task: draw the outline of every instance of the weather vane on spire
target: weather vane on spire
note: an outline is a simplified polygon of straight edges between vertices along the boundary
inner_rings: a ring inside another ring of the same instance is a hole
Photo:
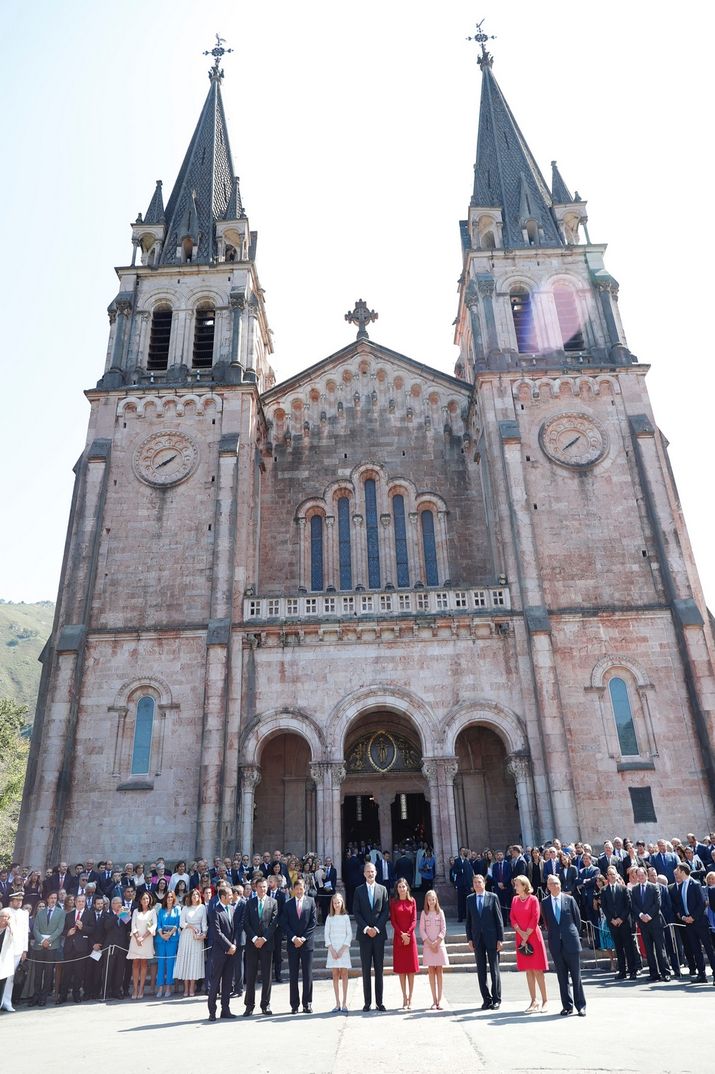
[[[477,59],[478,65],[483,68],[485,65],[491,67],[493,63],[493,56],[485,47],[487,41],[496,39],[496,35],[488,35],[482,29],[485,18],[476,24],[476,34],[473,36],[468,36],[465,40],[477,42],[481,48],[481,54]]]
[[[211,81],[223,79],[224,75],[223,69],[219,66],[221,58],[226,54],[231,53],[235,50],[223,48],[226,40],[216,33],[216,43],[213,49],[204,51],[203,56],[214,56],[214,66],[209,70],[208,74]]]

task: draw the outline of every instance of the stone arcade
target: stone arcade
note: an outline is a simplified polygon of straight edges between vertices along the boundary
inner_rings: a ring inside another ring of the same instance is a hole
[[[454,377],[387,349],[367,336],[375,314],[361,300],[350,314],[358,339],[289,380],[276,384],[270,364],[272,345],[255,259],[256,245],[234,173],[222,101],[219,41],[205,103],[167,206],[159,182],[145,214],[132,225],[133,255],[111,304],[106,370],[89,398],[89,430],[76,475],[54,630],[43,655],[42,681],[16,854],[34,864],[90,854],[188,856],[269,849],[317,850],[339,862],[346,839],[372,836],[386,846],[406,835],[423,835],[434,842],[441,875],[455,848],[578,835],[596,840],[622,830],[650,834],[713,827],[713,637],[662,437],[649,404],[645,366],[628,349],[619,315],[616,282],[603,265],[604,246],[590,242],[585,201],[571,195],[555,164],[549,189],[503,96],[482,40],[482,91],[473,193],[461,232],[463,264],[456,329],[460,356]]]

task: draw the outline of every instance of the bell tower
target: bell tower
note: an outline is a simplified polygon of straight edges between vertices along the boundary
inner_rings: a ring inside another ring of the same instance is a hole
[[[86,392],[90,407],[87,443],[75,467],[75,486],[53,632],[42,657],[43,670],[17,846],[23,860],[46,861],[103,842],[89,804],[102,786],[112,805],[104,812],[124,829],[143,834],[159,800],[166,804],[168,845],[219,847],[235,828],[237,807],[237,729],[241,705],[229,706],[229,693],[241,689],[240,660],[232,661],[232,623],[241,619],[244,588],[255,578],[261,462],[257,448],[265,434],[259,394],[272,386],[271,339],[256,263],[257,234],[250,227],[232,157],[222,97],[224,42],[217,36],[206,99],[167,203],[158,180],[145,214],[132,223],[132,262],[117,269],[118,291],[108,308],[110,328],[104,373],[95,388]]]
[[[455,373],[473,384],[473,411],[478,432],[477,452],[498,566],[510,582],[513,605],[520,608],[538,732],[543,748],[556,830],[586,830],[589,802],[598,807],[577,756],[594,753],[589,778],[619,801],[628,797],[642,804],[641,819],[656,811],[653,803],[679,793],[663,758],[675,750],[684,722],[698,757],[691,793],[715,800],[713,638],[667,454],[667,442],[655,421],[646,385],[647,368],[629,350],[618,308],[618,284],[603,263],[606,247],[589,238],[586,201],[569,190],[554,160],[549,188],[496,79],[487,38],[479,26],[475,39],[480,49],[481,97],[473,189],[467,219],[461,222],[462,264],[455,341],[461,349]],[[645,686],[664,646],[677,662],[678,689],[674,696],[654,698]],[[598,696],[603,723],[584,732],[581,712]],[[613,732],[614,721],[627,717],[628,732]],[[574,684],[584,682],[580,698]]]

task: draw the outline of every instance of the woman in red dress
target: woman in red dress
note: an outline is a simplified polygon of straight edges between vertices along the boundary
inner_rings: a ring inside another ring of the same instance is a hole
[[[390,920],[394,931],[393,942],[393,970],[399,976],[403,994],[403,1009],[410,1010],[414,986],[414,978],[419,969],[417,944],[415,933],[417,921],[416,901],[412,896],[407,881],[403,878],[396,883],[396,897],[390,901]]]
[[[544,974],[548,967],[548,963],[544,941],[539,924],[540,905],[527,876],[520,875],[514,879],[515,897],[511,902],[510,915],[511,923],[516,932],[517,954],[517,970],[526,972],[531,1003],[525,1013],[532,1013],[547,1009],[547,992]],[[541,996],[541,1009],[536,999],[536,989],[537,983]],[[524,953],[524,946],[528,943],[533,950],[531,954]]]

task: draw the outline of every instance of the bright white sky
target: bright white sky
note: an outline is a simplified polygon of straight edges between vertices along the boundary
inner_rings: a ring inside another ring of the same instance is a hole
[[[461,268],[458,223],[466,214],[471,191],[480,83],[475,46],[464,41],[485,15],[498,79],[547,179],[555,157],[568,185],[588,199],[591,238],[609,244],[607,267],[621,283],[621,309],[631,350],[652,367],[648,380],[656,415],[666,436],[706,594],[715,605],[711,393],[715,385],[710,323],[712,223],[712,50],[715,4],[693,4],[651,3],[405,0],[222,2],[215,0],[123,0],[119,3],[4,0],[0,49],[2,249],[0,287],[4,308],[2,362],[0,597],[17,600],[55,599],[76,460],[84,445],[88,407],[82,393],[102,374],[108,329],[106,307],[117,290],[113,267],[130,261],[130,221],[146,209],[158,177],[168,197],[208,88],[206,50],[218,29],[237,52],[225,58],[224,96],[234,160],[251,226],[259,231],[258,264],[275,340],[274,366],[279,381],[338,349],[355,336],[342,317],[359,296],[380,312],[371,338],[416,359],[452,373],[456,356],[451,337]]]

